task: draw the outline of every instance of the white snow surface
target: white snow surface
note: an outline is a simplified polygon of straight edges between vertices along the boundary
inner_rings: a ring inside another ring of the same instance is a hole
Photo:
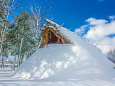
[[[88,80],[84,81],[78,81],[80,80],[76,81],[57,81],[53,82],[49,81],[45,81],[31,80],[3,80],[1,81],[0,79],[0,86],[115,86],[115,82],[114,81],[110,81],[98,80],[92,81]]]
[[[38,49],[26,62],[21,65],[12,77],[17,79],[42,80],[51,80],[55,81],[60,80],[97,80],[114,80],[115,78],[115,69],[113,69],[114,64],[109,61],[97,48],[78,37],[74,33],[63,27],[49,20],[46,21],[48,21],[52,24],[55,24],[59,31],[61,35],[62,35],[69,40],[72,44],[51,44],[47,45],[43,48]]]

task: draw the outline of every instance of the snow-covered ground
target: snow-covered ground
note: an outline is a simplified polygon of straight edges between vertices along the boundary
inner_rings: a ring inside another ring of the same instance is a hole
[[[10,71],[6,73],[4,70],[4,75],[1,77],[0,75],[0,86],[115,86],[115,80],[71,80],[65,81],[61,80],[55,81],[41,80],[16,80],[15,78],[11,77],[12,72],[13,72],[15,71]],[[0,73],[1,76],[3,72],[2,70],[2,73]]]
[[[15,80],[15,78],[13,78],[10,76],[9,75],[12,75],[10,74],[12,74],[10,70],[9,72],[10,73],[5,75],[1,77],[0,78],[0,86],[115,86],[115,80],[71,80],[65,81],[61,80],[57,81],[50,81],[46,80],[48,81],[44,80]],[[5,74],[5,72],[3,73]],[[1,72],[0,74],[1,76]]]
[[[91,80],[79,81],[81,80],[73,81],[54,81],[56,82],[52,81],[54,82],[50,81],[44,81],[30,80],[0,80],[0,86],[115,86],[115,81],[111,81],[97,80],[93,81]]]
[[[15,72],[14,71],[8,70],[0,70],[0,80],[1,78],[2,77],[11,75]]]

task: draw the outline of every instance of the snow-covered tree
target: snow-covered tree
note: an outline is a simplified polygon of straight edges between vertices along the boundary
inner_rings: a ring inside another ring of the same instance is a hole
[[[7,41],[8,39],[9,43],[11,43],[10,49],[11,53],[11,55],[18,56],[18,65],[20,65],[23,61],[24,56],[27,56],[31,51],[34,47],[35,45],[34,34],[31,30],[31,28],[29,22],[30,16],[28,12],[24,11],[25,12],[21,12],[20,14],[16,16],[14,20],[14,24],[9,27],[10,28],[11,28],[8,32],[7,37]]]
[[[16,8],[19,4],[21,1],[22,0],[15,1],[17,0],[0,0],[0,47],[1,45],[0,50],[0,55],[2,62],[2,66],[1,66],[3,69],[4,61],[4,56],[8,56],[8,52],[7,54],[8,49],[7,48],[8,44],[6,38],[6,34],[8,29],[9,21],[8,22],[9,18],[10,13],[11,15],[12,10]]]

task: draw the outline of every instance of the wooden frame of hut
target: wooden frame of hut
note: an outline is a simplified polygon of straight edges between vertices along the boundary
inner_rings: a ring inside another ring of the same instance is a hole
[[[43,47],[48,44],[70,44],[69,40],[68,40],[59,33],[59,31],[56,27],[56,25],[54,25],[47,21],[49,23],[43,28],[45,28],[42,33],[41,36],[42,40],[41,38],[41,43],[40,48]]]

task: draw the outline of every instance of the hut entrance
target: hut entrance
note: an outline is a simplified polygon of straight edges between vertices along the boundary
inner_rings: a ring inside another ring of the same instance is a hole
[[[58,30],[56,30],[53,28],[48,27],[42,32],[41,36],[42,38],[40,47],[43,47],[44,45],[51,44],[70,44],[70,42],[60,34]]]
[[[50,29],[48,32],[48,44],[61,44],[62,43],[61,39],[54,34]]]

